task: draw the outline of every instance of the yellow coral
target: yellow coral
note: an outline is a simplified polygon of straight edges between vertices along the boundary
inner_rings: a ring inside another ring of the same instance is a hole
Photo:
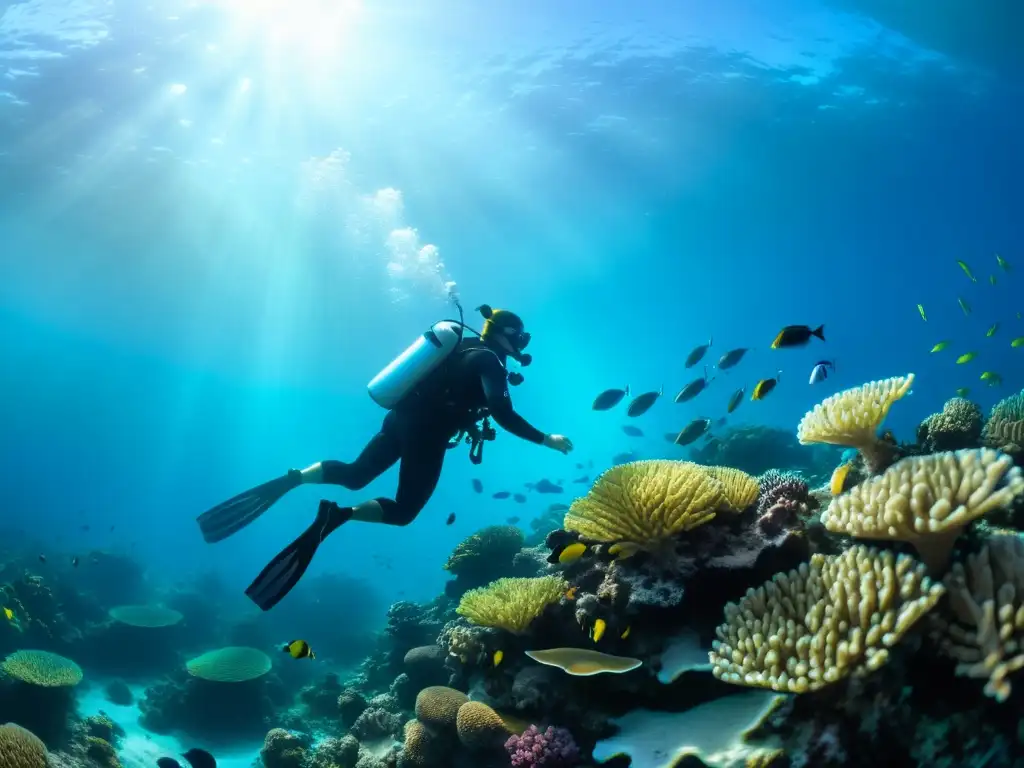
[[[912,625],[933,607],[945,591],[942,583],[931,583],[922,565],[909,556],[878,551],[858,545],[837,556],[813,555],[812,562],[788,573],[781,573],[757,589],[750,589],[738,604],[730,603],[725,610],[726,622],[717,628],[717,638],[709,655],[715,677],[730,683],[796,693],[816,690],[850,675],[864,675],[877,669],[888,661],[888,648],[896,644]]]
[[[441,728],[455,727],[459,708],[468,701],[468,697],[462,692],[446,686],[431,686],[421,690],[417,696],[415,704],[415,713],[418,719],[426,725]]]
[[[18,725],[11,723],[0,725],[0,768],[47,768],[47,749],[41,740],[28,730]]]
[[[719,466],[711,466],[704,468],[710,475],[722,483],[726,504],[723,508],[737,512],[742,512],[753,504],[758,498],[760,491],[760,484],[758,479],[740,470],[729,467]]]
[[[4,661],[0,668],[11,677],[25,683],[42,687],[68,687],[77,685],[83,678],[82,669],[74,662],[60,655],[44,651],[32,650],[20,650],[9,655]]]
[[[944,630],[942,645],[946,653],[959,661],[956,674],[986,679],[985,693],[1000,702],[1005,701],[1011,693],[1010,674],[1024,667],[1024,541],[1018,535],[1000,535],[991,538],[980,553],[968,556],[966,566],[956,563],[944,581],[950,596],[949,605],[956,622],[941,622]]]
[[[486,586],[465,592],[456,611],[474,624],[502,629],[517,634],[525,633],[531,624],[544,610],[548,605],[558,602],[568,587],[567,583],[559,576],[546,576],[535,578],[502,578]]]
[[[723,484],[707,473],[704,468],[691,462],[657,460],[635,462],[614,466],[599,477],[587,495],[573,502],[564,519],[564,530],[578,533],[584,538],[603,542],[624,541],[632,542],[649,551],[657,550],[677,534],[690,530],[711,520],[726,499]]]
[[[431,745],[434,737],[423,723],[415,719],[407,722],[404,731],[404,743],[401,757],[400,766],[411,768],[425,768],[432,763]]]
[[[485,751],[501,746],[511,734],[503,719],[496,711],[486,704],[475,701],[469,701],[460,707],[457,714],[457,730],[459,738],[464,747],[472,751]]]
[[[973,520],[996,508],[1003,507],[1024,492],[1024,477],[1010,457],[990,449],[979,449],[904,458],[880,476],[868,480],[833,500],[820,518],[827,530],[861,538],[906,541],[912,543],[934,574],[945,570],[955,541],[961,530]]]

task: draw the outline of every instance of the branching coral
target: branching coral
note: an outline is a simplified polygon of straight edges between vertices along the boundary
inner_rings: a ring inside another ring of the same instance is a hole
[[[871,382],[858,387],[842,391],[826,399],[805,415],[798,426],[797,437],[802,444],[821,443],[858,448],[873,473],[883,470],[891,460],[888,446],[877,438],[877,431],[887,415],[892,405],[908,392],[913,383],[914,374]]]
[[[517,634],[523,634],[547,606],[558,602],[569,586],[560,576],[547,576],[535,578],[502,578],[487,586],[469,591],[461,599],[457,612],[474,624],[502,629]]]
[[[980,552],[968,556],[966,566],[956,562],[944,581],[950,596],[949,607],[955,622],[944,622],[943,650],[958,661],[957,674],[986,679],[985,693],[1003,703],[1011,693],[1010,674],[1024,667],[1024,540],[1015,535],[1000,535],[991,538]]]
[[[1018,393],[999,401],[993,408],[983,430],[982,439],[985,445],[994,448],[1004,448],[1008,446],[1024,447],[1024,390]]]
[[[845,533],[860,538],[905,541],[912,543],[933,574],[946,569],[957,536],[970,522],[992,510],[1006,506],[1024,492],[1024,477],[1010,457],[990,449],[980,449],[905,458],[881,475],[864,482],[845,494],[834,499],[822,514],[821,521],[829,531]]]
[[[687,462],[657,460],[634,462],[615,466],[601,475],[586,496],[573,502],[563,521],[565,530],[578,533],[584,538],[602,542],[632,542],[649,551],[661,550],[674,536],[710,521],[725,501],[724,486],[699,465]]]
[[[931,583],[922,564],[909,557],[856,546],[837,556],[813,555],[811,563],[778,575],[761,587],[750,590],[738,604],[730,603],[725,610],[726,622],[719,627],[710,657],[715,677],[731,683],[797,693],[816,690],[851,675],[864,675],[877,669],[888,661],[888,652],[921,616],[931,609],[945,591],[942,583]]]
[[[722,509],[737,512],[742,512],[752,505],[758,498],[761,487],[758,479],[740,470],[722,466],[710,466],[705,468],[706,472],[722,483],[725,501]]]
[[[981,409],[974,403],[964,398],[955,397],[945,403],[941,412],[932,415],[925,419],[918,428],[918,442],[930,452],[956,450],[976,447],[981,436],[984,418]]]

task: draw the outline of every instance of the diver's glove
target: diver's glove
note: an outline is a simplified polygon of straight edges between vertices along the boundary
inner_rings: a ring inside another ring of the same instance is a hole
[[[555,434],[546,434],[543,441],[544,446],[557,451],[563,454],[567,454],[573,450],[573,445],[570,439],[563,435]]]

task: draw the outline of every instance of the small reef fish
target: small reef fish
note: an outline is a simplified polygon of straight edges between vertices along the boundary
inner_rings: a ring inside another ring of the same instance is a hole
[[[646,392],[638,396],[632,400],[627,408],[627,416],[632,417],[639,417],[649,410],[663,393],[663,387],[657,391]]]
[[[315,661],[316,656],[306,641],[302,640],[295,640],[286,644],[282,647],[282,651],[289,654],[294,659],[299,659],[308,658]]]
[[[960,397],[967,397],[971,391],[966,387],[956,388],[955,393]]]
[[[1008,273],[1011,269],[1011,266],[1009,264],[999,253],[995,254],[998,266]]]
[[[578,588],[575,585],[567,589],[564,595],[567,600],[572,601],[576,599],[577,591]]]
[[[679,446],[684,446],[693,442],[707,432],[710,427],[711,423],[710,419],[704,418],[699,418],[692,421],[681,430],[675,438],[673,442]]]
[[[990,371],[986,371],[981,374],[980,379],[987,382],[991,386],[997,386],[1002,384],[1002,379],[1000,374]]]
[[[965,315],[969,315],[971,311],[970,307],[964,299],[958,297],[958,302],[962,310]]]
[[[745,395],[745,387],[741,387],[732,394],[727,405],[727,413],[732,413],[741,403]]]
[[[997,281],[995,275],[990,274],[989,279],[990,284],[994,287],[997,283]]]
[[[508,524],[513,525],[517,524],[520,520],[521,518],[517,516],[512,516],[508,518],[507,517],[506,521]]]
[[[182,755],[192,768],[216,768],[216,761],[212,754],[205,750],[196,748],[191,748]],[[159,768],[181,768],[180,764],[177,760],[167,757],[161,757],[156,762]]]
[[[44,554],[40,554],[39,553],[38,558],[40,562],[45,563],[46,561],[46,557]]]
[[[641,550],[640,545],[633,542],[619,542],[609,547],[608,552],[618,560],[625,560],[634,555]]]
[[[508,499],[511,495],[511,493],[507,491],[500,491],[493,494],[491,498],[498,500]]]
[[[978,281],[972,273],[970,268],[965,262],[961,260],[957,260],[956,262],[967,276],[973,283]]]
[[[828,377],[828,368],[835,369],[834,361],[823,360],[816,363],[812,369],[809,381],[811,385],[824,381]]]
[[[499,666],[502,662],[504,655],[503,651],[499,649],[495,651],[492,657],[492,663],[495,668]]]
[[[526,496],[520,493],[514,493],[513,496],[513,500],[517,503],[523,504],[527,502]]]
[[[630,462],[638,455],[632,451],[620,453],[612,457],[612,464],[621,464]]]
[[[79,564],[79,558],[76,556],[72,557],[72,558],[70,562],[72,567],[76,569]]]
[[[930,351],[932,353],[937,353],[942,351],[949,347],[952,342],[948,340],[944,340],[934,345]]]
[[[823,330],[824,326],[820,325],[813,329],[809,326],[805,325],[791,325],[783,328],[775,338],[771,345],[772,349],[790,348],[803,346],[807,344],[813,336],[825,341]]]
[[[622,389],[608,389],[599,394],[592,403],[592,410],[599,411],[609,410],[618,404],[625,397],[629,394],[629,386]]]
[[[631,630],[631,626],[627,626],[624,631],[620,634],[620,639],[624,640],[628,638]]]
[[[535,492],[543,494],[558,494],[563,493],[564,490],[562,486],[554,483],[547,479],[541,479],[532,488]]]
[[[692,399],[702,392],[710,382],[707,376],[706,367],[703,377],[693,380],[683,387],[674,399],[674,403],[678,404]]]
[[[446,520],[446,525],[450,526],[451,525],[455,522],[456,518],[456,513],[452,512],[453,513],[450,513]]]
[[[589,475],[584,475],[571,481],[575,484],[584,484],[589,482]]]
[[[746,348],[738,348],[729,351],[721,356],[716,366],[721,370],[725,370],[733,367],[739,363],[748,349]]]
[[[8,607],[3,608],[4,615],[8,621],[14,622],[14,614],[13,610]]]
[[[643,437],[644,434],[642,430],[632,425],[622,425],[622,430],[627,436],[634,437]]]
[[[845,489],[845,484],[852,466],[852,462],[847,462],[837,467],[832,474],[830,481],[830,493],[834,496],[840,495]]]
[[[705,355],[712,344],[712,338],[707,343],[694,348],[689,354],[685,360],[684,365],[685,368],[689,368],[698,363]]]
[[[603,636],[607,626],[605,620],[597,618],[594,623],[591,632],[591,637],[595,643],[600,641]]]
[[[997,322],[992,325],[986,332],[986,337],[990,337],[994,336],[997,331],[999,327],[999,323]]]
[[[551,553],[559,564],[568,564],[574,562],[584,555],[588,549],[587,545],[580,542],[573,542],[561,548],[557,548]]]
[[[483,493],[483,486],[482,482],[478,479],[474,479],[471,481],[473,490],[477,493]]]
[[[778,384],[781,376],[781,370],[775,378],[763,379],[756,384],[752,393],[751,401],[756,401],[764,399]]]
[[[971,352],[965,353],[958,357],[956,361],[957,364],[964,364],[968,363],[972,361],[976,358],[978,353],[973,351]]]
[[[918,304],[917,307],[919,313],[923,321],[927,322],[927,318],[926,315],[925,310],[922,304]]]
[[[1016,348],[1024,346],[1024,336],[1015,338],[1011,342],[1011,347]]]

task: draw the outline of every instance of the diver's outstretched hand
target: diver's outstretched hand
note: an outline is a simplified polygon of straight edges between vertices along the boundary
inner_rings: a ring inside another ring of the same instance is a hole
[[[544,438],[543,445],[554,450],[558,451],[563,454],[567,454],[573,450],[573,444],[571,440],[564,435],[554,434],[547,434]]]

